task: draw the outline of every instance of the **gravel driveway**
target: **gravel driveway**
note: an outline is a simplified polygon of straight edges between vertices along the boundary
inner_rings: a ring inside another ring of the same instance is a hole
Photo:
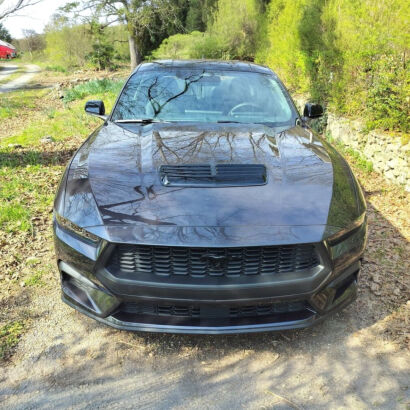
[[[14,91],[22,87],[26,84],[31,81],[34,76],[41,70],[39,66],[31,64],[27,64],[29,65],[25,65],[25,71],[22,75],[15,79],[4,84],[0,84],[0,93],[4,93]],[[4,68],[0,71],[0,81],[6,78],[17,70],[18,66],[11,66],[7,65],[5,66],[3,65]]]
[[[408,354],[383,338],[377,324],[384,318],[371,294],[363,294],[351,307],[315,328],[301,331],[233,336],[195,336],[128,333],[111,329],[79,314],[61,303],[56,289],[35,302],[38,312],[34,325],[20,344],[14,362],[0,377],[0,408],[9,409],[47,408],[52,409],[72,408],[164,408],[226,409],[239,408],[273,408],[277,409],[298,408],[310,409],[347,408],[351,409],[380,408],[387,409],[406,408],[409,398]]]

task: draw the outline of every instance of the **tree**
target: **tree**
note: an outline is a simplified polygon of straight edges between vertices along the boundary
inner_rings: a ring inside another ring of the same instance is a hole
[[[74,15],[79,16],[92,12],[92,18],[106,21],[104,25],[109,25],[116,22],[121,22],[127,26],[128,38],[130,52],[131,68],[135,68],[142,60],[141,48],[143,48],[144,39],[146,39],[147,35],[153,37],[166,27],[179,25],[178,10],[173,0],[81,0],[64,5],[61,10],[67,13],[74,13]]]
[[[8,30],[0,23],[0,40],[7,41],[5,42],[11,43],[12,39],[12,38]]]
[[[113,68],[114,66],[112,61],[114,56],[114,48],[111,42],[107,38],[106,34],[105,29],[102,25],[95,21],[92,21],[90,27],[90,33],[93,39],[92,50],[87,56],[94,66],[96,66],[99,70],[103,70],[107,68]]]
[[[45,46],[43,36],[35,32],[34,30],[30,29],[23,29],[24,43],[23,42],[24,45],[21,51],[28,52],[32,58],[33,51],[34,52],[43,50]]]
[[[0,21],[9,16],[21,10],[30,6],[32,6],[41,2],[43,0],[16,0],[10,1],[4,0],[0,0]]]

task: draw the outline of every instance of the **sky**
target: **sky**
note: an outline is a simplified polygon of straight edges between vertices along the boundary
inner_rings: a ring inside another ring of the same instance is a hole
[[[13,38],[20,38],[23,36],[22,31],[24,29],[32,29],[39,33],[43,32],[44,27],[48,23],[50,18],[57,10],[60,7],[68,2],[68,0],[44,0],[36,5],[24,9],[17,15],[2,20],[2,24],[7,28]]]

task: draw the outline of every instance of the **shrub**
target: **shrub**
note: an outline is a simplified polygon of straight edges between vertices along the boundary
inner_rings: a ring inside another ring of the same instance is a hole
[[[93,80],[76,86],[70,89],[66,90],[63,101],[66,103],[76,100],[81,99],[87,96],[107,93],[118,94],[124,84],[124,80],[117,80],[103,79],[101,80]]]

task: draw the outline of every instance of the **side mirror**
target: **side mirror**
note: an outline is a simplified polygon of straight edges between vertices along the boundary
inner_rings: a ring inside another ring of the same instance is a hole
[[[106,119],[105,112],[105,106],[103,101],[99,100],[91,100],[86,102],[85,107],[85,112],[91,115],[94,115],[99,117],[103,119]]]
[[[309,118],[313,119],[314,118],[318,118],[322,116],[324,112],[323,109],[323,107],[319,104],[310,103],[306,103],[304,109],[304,111],[303,116]]]

